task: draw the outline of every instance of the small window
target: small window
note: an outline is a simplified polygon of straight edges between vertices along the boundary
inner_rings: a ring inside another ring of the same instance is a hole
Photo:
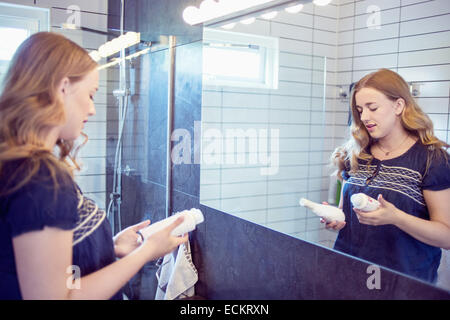
[[[19,46],[29,35],[28,30],[24,29],[4,27],[2,26],[0,29],[0,37],[2,40],[0,43],[0,60],[8,61],[12,59],[12,57],[16,50]]]
[[[205,28],[203,39],[203,81],[205,85],[222,86],[249,87],[260,88],[277,89],[278,85],[278,38],[266,37],[256,35],[239,33]]]
[[[21,43],[32,34],[41,31],[49,31],[49,13],[48,9],[37,8],[3,3],[0,3],[0,70],[0,88],[1,90],[3,79],[9,66],[9,64],[15,52]]]

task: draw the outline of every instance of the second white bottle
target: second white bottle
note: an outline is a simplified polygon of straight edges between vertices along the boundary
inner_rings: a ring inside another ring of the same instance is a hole
[[[362,211],[367,212],[373,211],[379,208],[380,204],[378,201],[371,197],[363,193],[356,193],[358,194],[353,194],[351,197],[351,201],[354,207]]]
[[[171,234],[174,236],[180,236],[191,231],[195,230],[197,224],[201,223],[205,220],[202,213],[199,209],[194,208],[180,212],[179,212],[163,220],[156,222],[141,230],[140,231],[144,239],[161,230],[173,223],[178,217],[183,216],[184,218],[183,222],[173,230]]]

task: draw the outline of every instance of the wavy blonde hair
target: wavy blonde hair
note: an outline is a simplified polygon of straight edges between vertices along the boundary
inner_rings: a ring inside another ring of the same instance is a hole
[[[369,164],[374,157],[368,153],[371,145],[376,142],[369,134],[365,126],[361,120],[360,115],[356,107],[356,102],[355,95],[363,88],[371,88],[383,93],[390,101],[395,101],[400,98],[405,101],[405,107],[400,116],[403,128],[412,136],[419,138],[422,144],[428,147],[427,164],[425,174],[434,158],[443,158],[447,159],[448,155],[446,151],[449,145],[435,136],[431,119],[424,113],[411,94],[408,83],[398,74],[388,69],[381,69],[365,76],[355,84],[352,92],[351,103],[352,121],[350,130],[351,136],[349,140],[343,145],[337,148],[333,153],[331,157],[332,164],[338,168],[338,176],[342,178],[341,174],[342,170],[350,168],[351,171],[356,171],[358,167],[358,159],[362,159],[367,160]]]
[[[12,60],[4,81],[3,90],[0,97],[0,175],[3,179],[1,194],[9,194],[21,188],[37,173],[41,165],[47,166],[54,182],[57,187],[56,173],[63,171],[67,172],[73,178],[73,169],[80,169],[75,159],[78,148],[74,149],[74,141],[57,140],[57,150],[51,150],[45,147],[45,141],[51,129],[65,123],[66,117],[63,102],[58,98],[57,87],[66,76],[73,83],[77,82],[98,66],[95,62],[83,48],[60,34],[48,32],[41,32],[32,35],[19,46]],[[11,160],[26,159],[19,172],[2,172],[6,164]],[[21,180],[14,185],[10,184],[20,174]],[[7,183],[4,178],[5,174],[9,176]],[[87,137],[84,133],[85,141],[80,147],[87,142]],[[57,156],[51,152],[57,151]]]

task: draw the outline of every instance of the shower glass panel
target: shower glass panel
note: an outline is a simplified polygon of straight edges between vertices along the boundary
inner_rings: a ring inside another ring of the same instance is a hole
[[[120,158],[120,181],[115,181],[121,185],[120,214],[116,207],[113,213],[115,222],[114,227],[116,231],[146,219],[159,220],[165,216],[165,205],[164,198],[165,190],[166,138],[168,69],[168,49],[153,50],[149,47],[147,52],[135,58],[126,60],[126,95],[123,114],[123,129],[119,154]],[[119,115],[119,97],[115,96],[114,92],[119,86],[119,65],[108,69],[107,153],[107,188],[113,190],[117,144],[119,140],[119,132],[122,125]],[[128,57],[138,51],[146,50],[145,46],[141,45],[133,51],[127,53]],[[146,209],[151,203],[152,211]],[[149,189],[147,193],[143,191]],[[112,192],[108,191],[108,195]]]
[[[142,41],[140,44],[126,50],[126,95],[122,110],[119,103],[122,97],[118,95],[120,69],[119,65],[107,68],[105,72],[108,80],[107,86],[106,135],[106,203],[109,208],[109,219],[113,227],[114,233],[147,219],[155,222],[164,218],[166,214],[166,168],[168,88],[168,77],[170,66],[169,52],[167,45],[149,44]],[[147,264],[129,283],[125,291],[129,299],[154,299],[156,290],[157,282],[155,275],[157,268],[156,261]],[[113,185],[119,186],[119,194],[113,192]],[[112,198],[116,198],[113,205],[108,206]],[[119,133],[123,125],[121,140]],[[139,52],[138,56],[132,57]]]

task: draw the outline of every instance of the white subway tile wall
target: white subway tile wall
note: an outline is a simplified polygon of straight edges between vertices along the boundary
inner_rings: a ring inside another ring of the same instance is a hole
[[[80,187],[87,196],[95,200],[101,209],[105,209],[106,193],[106,114],[108,103],[107,83],[108,77],[104,69],[100,74],[99,89],[95,96],[94,100],[96,109],[96,115],[90,118],[88,123],[86,123],[84,131],[88,136],[89,140],[87,144],[83,146],[78,155],[78,160],[82,166],[82,170],[76,174],[75,178]],[[61,33],[84,48],[89,51],[96,49],[107,41],[107,36],[83,30],[68,30],[62,29],[62,24],[65,23],[74,12],[66,9],[70,6],[80,10],[80,26],[101,31],[107,31],[108,1],[104,0],[99,1],[79,0],[62,0],[58,1],[42,0],[30,1],[30,5],[35,5],[39,7],[50,9],[50,19],[51,31]]]
[[[308,3],[300,14],[290,14],[282,11],[272,21],[260,19],[253,26],[237,25],[232,31],[278,37],[280,49],[279,64],[279,88],[275,90],[253,90],[249,93],[242,89],[226,87],[204,87],[203,96],[202,122],[204,133],[215,127],[225,136],[227,129],[239,128],[244,130],[279,129],[279,168],[276,175],[262,176],[260,169],[268,166],[246,162],[240,165],[212,164],[201,166],[201,202],[252,221],[291,235],[330,246],[334,241],[334,237],[316,231],[323,228],[316,216],[298,205],[300,197],[306,197],[315,201],[325,200],[328,192],[328,179],[323,171],[333,144],[334,117],[327,115],[328,104],[324,104],[323,96],[331,102],[335,100],[337,63],[338,23],[337,17],[338,13],[336,5],[320,8]],[[205,157],[210,151],[211,140],[204,137],[203,152]],[[224,154],[229,154],[231,150],[223,150]],[[246,156],[250,156],[249,149]]]
[[[449,143],[449,117],[450,105],[449,101],[450,71],[450,2],[446,0],[424,0],[420,1],[406,0],[397,1],[363,0],[338,0],[339,18],[338,53],[337,62],[338,66],[337,79],[337,84],[345,88],[366,74],[381,67],[392,69],[404,77],[407,82],[419,82],[420,94],[417,100],[422,107],[430,116],[434,123],[437,136]],[[372,18],[368,8],[372,5],[379,9],[379,28],[368,28],[368,22]],[[349,103],[336,100],[336,104],[341,104],[343,108],[336,107],[336,110],[344,109]],[[335,113],[337,125],[339,115]],[[350,42],[350,34],[354,35]],[[341,142],[337,138],[336,145]],[[336,132],[341,131],[338,126]]]

